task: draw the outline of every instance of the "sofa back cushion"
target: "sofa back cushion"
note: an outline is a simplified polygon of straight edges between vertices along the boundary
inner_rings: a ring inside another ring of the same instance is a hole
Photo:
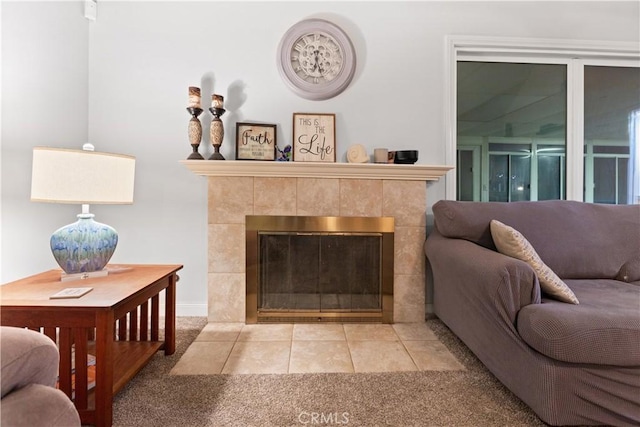
[[[638,258],[640,254],[640,205],[608,205],[559,200],[527,202],[467,202],[442,200],[433,205],[435,227],[444,237],[465,239],[490,249],[497,250],[490,232],[490,221],[495,219],[518,230],[532,245],[542,260],[561,278],[587,279],[592,278],[616,278],[627,263]],[[629,277],[627,281],[636,281],[640,278]]]

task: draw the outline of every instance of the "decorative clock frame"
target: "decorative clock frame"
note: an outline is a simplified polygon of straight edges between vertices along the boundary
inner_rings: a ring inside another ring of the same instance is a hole
[[[280,74],[287,86],[295,93],[304,98],[312,100],[325,100],[336,96],[344,91],[350,83],[354,75],[356,66],[356,59],[355,50],[347,34],[338,26],[328,21],[320,19],[307,19],[294,24],[284,35],[279,44],[277,63]],[[323,58],[331,68],[323,73],[321,69],[313,75],[305,73],[304,67],[293,52],[301,52],[295,48],[309,50],[308,46],[314,42],[306,43],[311,37],[316,39],[313,41],[324,40],[324,44],[332,46],[338,55],[333,57]],[[295,67],[294,63],[299,63]]]

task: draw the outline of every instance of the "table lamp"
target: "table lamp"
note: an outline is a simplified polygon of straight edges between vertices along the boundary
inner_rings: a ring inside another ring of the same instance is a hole
[[[55,231],[51,237],[50,243],[53,256],[63,271],[62,280],[67,280],[107,275],[105,267],[116,249],[118,238],[117,231],[110,226],[93,221],[94,215],[89,212],[89,204],[133,204],[135,165],[135,158],[130,156],[93,151],[92,144],[85,144],[83,150],[37,147],[33,149],[31,201],[76,204],[82,204],[82,213],[77,215],[78,220]]]

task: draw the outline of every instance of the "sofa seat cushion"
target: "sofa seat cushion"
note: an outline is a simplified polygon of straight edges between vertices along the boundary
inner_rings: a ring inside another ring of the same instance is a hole
[[[541,304],[532,304],[522,308],[517,316],[517,328],[520,335],[527,344],[539,352],[551,358],[566,362],[621,366],[640,366],[640,287],[633,284],[612,280],[564,280],[574,292],[580,301],[579,305],[566,304],[549,299],[543,299]]]

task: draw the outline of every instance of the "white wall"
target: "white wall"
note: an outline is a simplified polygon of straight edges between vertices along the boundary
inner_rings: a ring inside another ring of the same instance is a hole
[[[0,281],[3,283],[48,269],[57,267],[49,248],[49,238],[56,229],[74,221],[81,207],[70,205],[53,205],[30,202],[32,147],[40,145],[80,148],[88,139],[88,62],[89,24],[83,17],[83,5],[78,2],[52,3],[4,2],[0,3],[2,10],[2,47],[1,51],[2,77],[1,96],[2,108],[1,161],[1,192],[2,204]]]
[[[100,206],[92,208],[97,219],[112,225],[120,232],[120,243],[112,262],[177,263],[185,264],[178,290],[178,314],[206,314],[207,214],[205,178],[193,175],[177,162],[190,154],[187,136],[187,86],[202,86],[204,98],[215,92],[226,96],[225,139],[221,152],[230,160],[233,156],[235,122],[241,120],[277,123],[279,145],[290,143],[292,112],[327,112],[336,113],[338,160],[344,161],[346,149],[357,142],[369,148],[419,149],[421,164],[445,164],[444,83],[444,36],[463,35],[638,41],[640,35],[638,2],[156,2],[125,2],[99,1],[97,22],[85,21],[79,3],[34,3],[5,3],[2,15],[3,50],[2,235],[2,283],[55,266],[48,249],[48,237],[54,229],[73,220],[74,208],[29,203],[31,148],[37,144],[76,147],[87,137],[100,150],[136,155],[137,163],[135,204],[128,206]],[[308,101],[294,95],[283,83],[275,66],[276,49],[282,35],[292,24],[309,17],[326,18],[338,24],[349,34],[357,52],[357,71],[349,88],[338,97],[324,101]],[[444,181],[428,187],[428,205],[444,197]],[[42,32],[51,34],[46,43],[37,41]],[[205,112],[201,117],[205,130],[211,117]],[[208,156],[212,148],[202,145],[201,152]],[[56,38],[71,34],[72,43]],[[8,66],[6,52],[16,63]],[[53,89],[65,94],[51,98]]]

